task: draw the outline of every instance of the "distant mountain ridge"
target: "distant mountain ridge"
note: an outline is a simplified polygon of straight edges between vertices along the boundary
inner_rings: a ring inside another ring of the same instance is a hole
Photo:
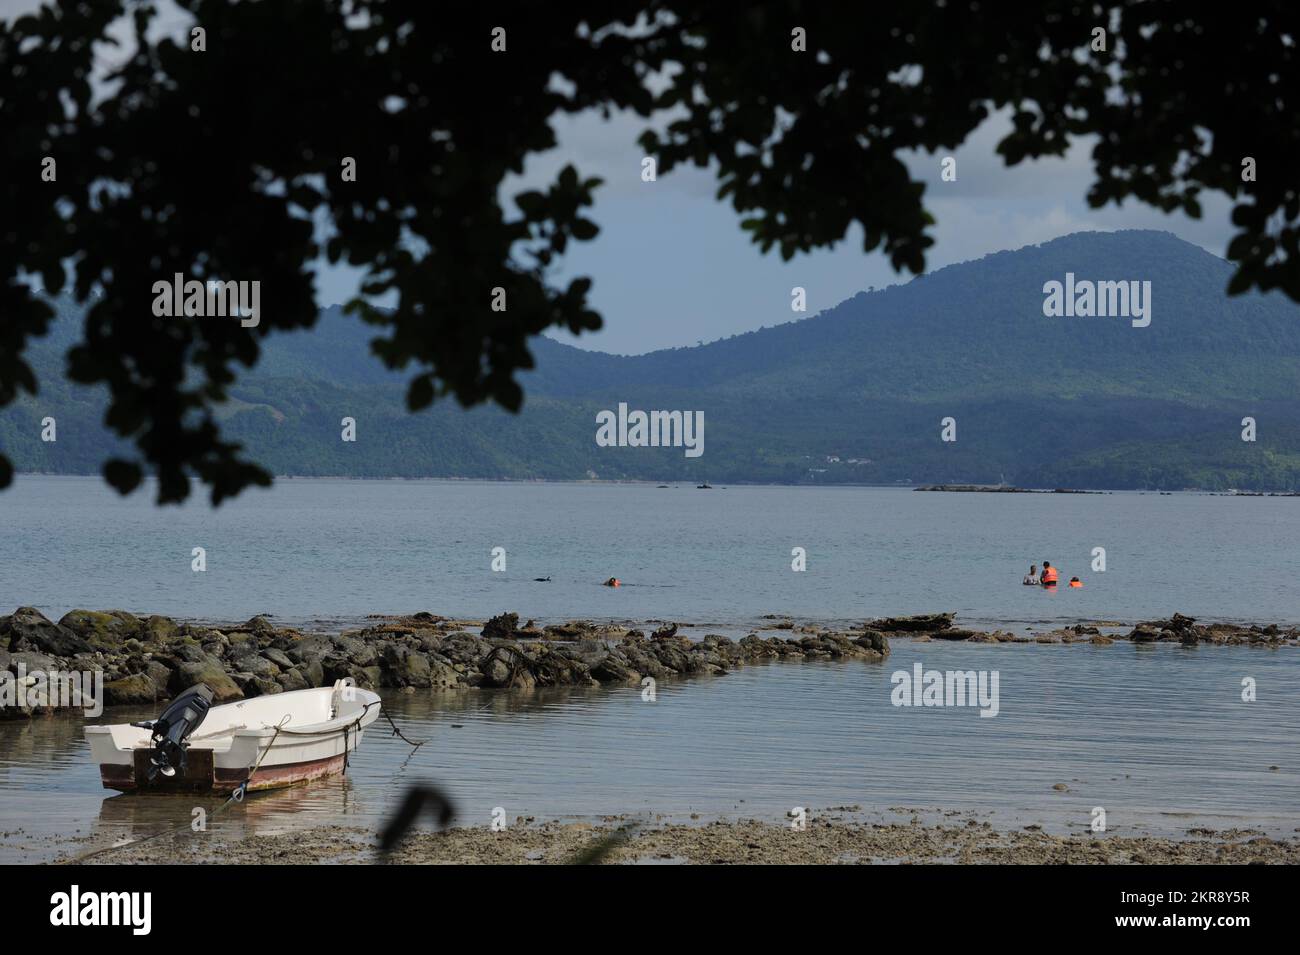
[[[880,291],[862,292],[815,316],[698,346],[624,357],[588,351],[544,338],[533,340],[537,368],[521,376],[528,401],[519,417],[490,408],[466,412],[449,403],[412,416],[403,409],[406,374],[385,369],[368,351],[378,330],[331,307],[312,331],[266,339],[261,362],[236,385],[222,424],[264,465],[279,474],[494,478],[694,480],[799,483],[1010,483],[1039,487],[1300,489],[1300,307],[1279,295],[1225,296],[1230,264],[1166,232],[1081,233],[947,267]],[[32,352],[43,394],[0,412],[0,443],[21,471],[95,472],[113,441],[99,428],[102,400],[61,380],[62,354],[79,333],[77,308],[62,300],[56,329]],[[703,410],[706,424],[703,456],[688,459],[679,448],[597,448],[595,415],[622,402],[635,409]],[[1152,282],[1151,326],[1135,329],[1127,319],[1044,316],[1044,283],[1067,275],[1090,280],[1143,280]],[[38,421],[47,413],[59,420],[59,442],[42,444]],[[358,442],[341,442],[339,420],[357,418]],[[940,441],[940,419],[955,418],[957,441]],[[1257,419],[1258,441],[1241,441],[1242,418]]]

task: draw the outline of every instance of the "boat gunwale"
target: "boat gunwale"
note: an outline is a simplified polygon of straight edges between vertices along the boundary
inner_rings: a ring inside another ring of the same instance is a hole
[[[357,725],[362,730],[379,716],[377,708],[381,703],[379,695],[369,690],[354,687],[353,691],[362,705],[361,710],[323,722],[308,724],[287,723],[280,726],[267,724],[260,728],[245,727],[234,729],[228,734],[221,732],[220,736],[212,735],[209,739],[244,738],[267,739],[282,735],[296,737],[324,737],[335,736],[349,726]],[[83,727],[86,734],[111,735],[113,727],[132,725],[120,723],[103,723]],[[234,706],[246,701],[234,701],[220,706]],[[118,747],[123,753],[139,746],[126,748]],[[317,692],[325,687],[312,690],[290,692]],[[212,748],[199,745],[200,749]]]

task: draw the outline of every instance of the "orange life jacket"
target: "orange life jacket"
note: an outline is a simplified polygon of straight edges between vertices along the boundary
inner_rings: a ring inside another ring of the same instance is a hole
[[[1083,586],[1081,581],[1075,580],[1071,580],[1068,586],[1078,588]]]
[[[1043,584],[1053,584],[1057,583],[1058,577],[1057,571],[1055,567],[1049,567],[1044,569],[1041,576],[1041,580]]]

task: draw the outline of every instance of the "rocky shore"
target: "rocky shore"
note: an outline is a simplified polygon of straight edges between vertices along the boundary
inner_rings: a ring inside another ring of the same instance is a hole
[[[1111,644],[1117,640],[1263,646],[1300,646],[1300,628],[1198,623],[1178,613],[1168,620],[1139,623],[1122,635],[1123,623],[1107,627],[1079,625],[1030,637],[956,627],[951,613],[875,619],[843,631],[832,631],[772,615],[761,629],[737,640],[713,633],[691,640],[672,622],[650,631],[578,621],[540,627],[509,612],[484,621],[453,620],[432,614],[377,617],[372,625],[332,635],[276,626],[260,615],[240,625],[217,627],[125,612],[73,610],[54,623],[34,608],[22,607],[0,619],[0,673],[5,681],[33,673],[102,671],[106,706],[153,704],[202,681],[214,689],[217,702],[321,686],[349,677],[362,687],[453,689],[638,684],[647,676],[658,680],[690,675],[721,675],[748,664],[771,660],[885,660],[893,638],[1001,643],[1014,642]],[[37,687],[18,705],[0,706],[0,718],[27,717],[53,709]],[[769,630],[789,631],[793,636],[760,635]]]

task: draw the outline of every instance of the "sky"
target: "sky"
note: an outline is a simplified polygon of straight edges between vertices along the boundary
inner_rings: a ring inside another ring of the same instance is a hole
[[[910,273],[896,274],[883,253],[864,253],[857,227],[838,246],[782,260],[776,250],[764,256],[739,227],[740,215],[714,197],[718,186],[713,169],[682,167],[648,182],[641,181],[642,152],[635,141],[648,122],[632,114],[615,114],[608,120],[592,113],[555,118],[557,148],[530,158],[523,175],[503,184],[503,202],[525,189],[544,188],[564,165],[572,162],[583,176],[603,178],[590,216],[602,230],[592,242],[572,244],[553,278],[560,286],[581,275],[594,279],[590,302],[604,318],[603,329],[577,337],[557,330],[551,336],[579,347],[622,354],[693,345],[814,315],[862,291],[910,280]],[[1229,201],[1218,195],[1202,196],[1203,219],[1164,213],[1135,202],[1093,211],[1084,199],[1092,180],[1089,140],[1076,141],[1066,156],[1005,167],[994,148],[1010,126],[1006,113],[994,115],[956,151],[957,181],[942,182],[939,165],[945,153],[903,156],[914,178],[927,183],[924,204],[936,221],[929,234],[936,240],[926,257],[928,270],[1084,230],[1163,229],[1222,257],[1232,234]],[[359,272],[322,263],[317,270],[318,301],[323,306],[344,302],[356,295]],[[186,15],[164,2],[156,30],[185,34]],[[39,0],[0,0],[0,19],[34,9]],[[806,289],[807,312],[791,311],[791,289]],[[118,34],[130,36],[124,21]]]
[[[910,280],[910,273],[895,273],[884,253],[862,251],[860,229],[836,246],[783,261],[775,250],[764,256],[739,227],[740,216],[727,204],[713,199],[718,185],[711,170],[681,167],[649,183],[640,180],[642,154],[635,142],[644,120],[619,116],[606,123],[596,116],[581,116],[556,125],[559,148],[532,158],[519,188],[535,188],[570,161],[585,175],[604,178],[590,217],[602,228],[595,241],[570,246],[561,277],[592,276],[591,302],[606,320],[603,330],[576,338],[563,332],[553,336],[585,348],[625,354],[696,344],[813,315],[869,287],[878,288]],[[936,221],[929,234],[936,240],[926,257],[928,270],[1084,230],[1162,229],[1222,256],[1232,235],[1229,201],[1219,196],[1204,196],[1202,220],[1167,214],[1134,202],[1094,211],[1084,199],[1093,180],[1090,141],[1077,142],[1067,156],[1006,167],[994,149],[1011,124],[1004,114],[991,117],[957,152],[957,181],[940,181],[941,154],[904,157],[914,178],[927,183],[924,202]],[[791,288],[806,288],[808,313],[791,312]]]

